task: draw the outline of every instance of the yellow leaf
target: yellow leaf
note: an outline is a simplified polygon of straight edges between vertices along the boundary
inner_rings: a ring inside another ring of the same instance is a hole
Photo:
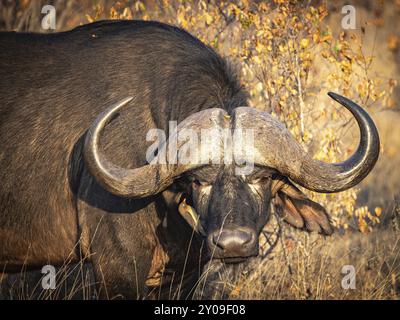
[[[91,23],[95,20],[88,14],[86,14],[86,19],[87,19],[89,23]]]
[[[303,38],[300,43],[301,47],[302,48],[304,49],[308,47],[309,43],[309,39],[305,38]]]
[[[213,18],[210,14],[206,13],[205,14],[205,20],[207,25],[211,25],[213,21]]]
[[[398,49],[399,45],[399,37],[398,37],[395,35],[390,35],[388,39],[388,49],[392,51],[396,51]]]
[[[381,216],[382,212],[382,209],[380,207],[376,207],[375,210],[375,214],[377,217]]]

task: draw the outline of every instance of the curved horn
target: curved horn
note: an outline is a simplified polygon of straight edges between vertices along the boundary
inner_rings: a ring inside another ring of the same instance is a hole
[[[355,153],[348,159],[342,163],[331,164],[312,159],[281,123],[271,117],[268,113],[249,108],[238,108],[236,115],[236,125],[245,128],[253,128],[257,135],[254,139],[255,143],[255,164],[272,167],[302,186],[310,190],[327,193],[343,191],[357,184],[367,176],[374,166],[379,156],[380,146],[379,134],[373,121],[366,111],[350,100],[335,93],[329,92],[329,96],[349,110],[357,121],[360,131],[360,143]]]
[[[110,162],[100,150],[100,137],[103,130],[107,124],[111,121],[121,108],[134,98],[128,97],[112,106],[98,116],[89,129],[86,135],[83,151],[85,162],[90,172],[103,187],[110,192],[116,195],[124,197],[140,198],[152,195],[163,191],[166,187],[172,183],[175,178],[184,172],[203,165],[198,161],[182,164],[174,164],[160,163],[156,161],[138,168],[132,169],[122,168]],[[178,137],[189,129],[194,130],[195,134],[200,134],[201,130],[217,127],[220,124],[226,122],[225,118],[226,112],[221,109],[214,108],[195,113],[184,120],[178,125],[175,133],[172,133],[172,137],[178,141],[177,150],[187,141],[181,141]],[[160,151],[159,149],[159,155],[168,150],[168,143],[166,143]]]

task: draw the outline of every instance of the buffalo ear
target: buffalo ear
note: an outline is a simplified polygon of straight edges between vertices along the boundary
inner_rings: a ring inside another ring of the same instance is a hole
[[[285,182],[280,184],[280,188],[276,192],[274,202],[275,208],[278,214],[282,216],[285,222],[297,228],[304,229],[310,232],[317,232],[326,235],[331,235],[333,232],[329,217],[324,207],[310,199],[289,181],[285,178]]]

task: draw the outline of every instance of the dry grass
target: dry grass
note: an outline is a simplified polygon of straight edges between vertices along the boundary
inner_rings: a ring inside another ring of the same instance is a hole
[[[236,282],[232,282],[232,279],[224,279],[224,274],[219,278],[226,289],[215,293],[214,298],[219,298],[227,295],[231,298],[240,299],[376,299],[399,299],[400,290],[399,236],[389,232],[377,232],[367,237],[359,234],[345,237],[337,235],[327,239],[304,235],[300,235],[294,240],[288,240],[285,245],[291,247],[286,252],[282,250],[282,245],[267,258],[252,264],[254,268],[250,275],[242,274]],[[344,276],[341,272],[344,265],[353,265],[356,271],[356,289],[342,289],[341,283]]]
[[[382,207],[383,212],[380,225],[369,234],[351,233],[337,234],[327,238],[285,228],[272,251],[265,258],[257,258],[246,266],[229,267],[218,263],[210,264],[201,278],[195,294],[195,298],[276,299],[398,299],[400,292],[400,265],[398,256],[400,235],[399,221],[400,209],[394,198],[399,197],[400,181],[400,133],[398,125],[400,118],[398,107],[388,111],[370,110],[377,123],[382,142],[382,152],[376,167],[361,185],[355,206]],[[98,299],[90,266],[83,261],[76,265],[66,265],[58,269],[56,290],[41,290],[41,273],[22,270],[20,274],[6,276],[0,273],[0,298],[15,299]],[[389,0],[381,10],[386,24],[378,25],[376,34],[374,23],[365,23],[375,19],[376,11],[366,9],[369,5],[357,6],[359,23],[366,28],[364,52],[374,55],[374,64],[369,74],[384,81],[394,78],[399,82],[400,55],[387,49],[386,41],[389,36],[399,34],[398,12]],[[109,18],[111,1],[101,0],[96,7],[92,1],[55,1],[59,10],[58,30],[69,29],[88,21],[86,14],[95,19]],[[7,29],[40,31],[40,12],[32,2],[11,2],[6,6],[0,7],[0,28]],[[232,48],[241,48],[241,44],[234,41],[241,35],[237,28],[239,24],[230,21],[225,29],[217,30],[218,24],[214,23],[201,29],[200,24],[194,23],[193,33],[204,38],[214,45],[218,44],[218,50],[228,57]],[[145,15],[149,18],[176,22],[184,18],[174,16],[179,10],[170,8],[164,16],[157,16],[148,10],[134,10],[131,4],[134,19]],[[353,265],[356,270],[356,289],[345,290],[340,286],[344,275],[340,272],[344,265]],[[329,12],[327,24],[334,30],[338,30],[338,22],[341,18],[340,11]],[[311,83],[307,89],[313,93],[320,84],[322,65],[318,64],[314,76],[317,83]],[[271,234],[276,241],[276,224],[272,223],[266,228]],[[397,85],[393,98],[398,101],[400,89]],[[219,39],[217,44],[211,41],[216,33]],[[182,17],[191,18],[194,12],[190,11]],[[329,201],[334,208],[338,201],[334,199]],[[310,102],[310,109],[318,108]],[[23,10],[22,14],[16,15],[17,10]],[[264,251],[270,247],[266,243]],[[320,139],[316,136],[317,146]],[[105,10],[98,10],[102,5]],[[142,1],[152,3],[158,1]],[[315,101],[321,101],[320,96]],[[376,5],[371,1],[370,6]],[[125,11],[120,7],[119,12]]]
[[[393,212],[393,225],[384,230],[377,230],[368,235],[357,233],[352,233],[341,234],[337,231],[332,237],[324,237],[314,234],[310,235],[301,231],[284,228],[275,248],[265,257],[260,257],[243,266],[233,268],[219,263],[210,264],[209,268],[211,272],[200,285],[197,291],[197,298],[228,299],[258,299],[262,300],[279,299],[400,299],[400,230],[394,225],[399,223],[400,208],[397,206],[397,212]],[[341,269],[348,264],[354,266],[356,278],[356,289],[343,289],[341,284],[344,276]],[[273,223],[268,226],[267,230],[274,228]]]
[[[89,300],[98,298],[93,273],[89,264],[79,263],[74,265],[67,265],[60,267],[57,271],[56,277],[57,281],[56,289],[50,289],[46,290],[42,288],[42,280],[43,274],[38,270],[29,271],[23,270],[18,274],[8,274],[6,277],[3,273],[3,279],[0,280],[0,299],[15,300],[65,300],[78,299]]]
[[[351,299],[400,299],[400,232],[398,227],[400,220],[400,207],[394,207],[391,217],[392,224],[383,230],[376,230],[370,234],[352,233],[341,234],[337,231],[331,238],[283,227],[280,234],[278,223],[274,217],[265,229],[269,238],[270,244],[264,241],[262,253],[267,255],[256,258],[245,265],[225,265],[219,262],[213,262],[206,266],[195,290],[195,299]],[[57,273],[57,286],[55,290],[43,290],[41,286],[42,274],[38,271],[23,271],[19,274],[10,275],[0,281],[0,299],[98,299],[94,278],[90,264],[82,263],[61,267]],[[354,266],[356,273],[356,289],[343,289],[341,285],[344,275],[341,268],[346,265]],[[177,295],[171,291],[171,298],[175,299]]]

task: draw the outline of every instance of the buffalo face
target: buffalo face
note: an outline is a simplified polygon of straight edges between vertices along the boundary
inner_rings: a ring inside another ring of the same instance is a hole
[[[341,163],[331,164],[313,159],[291,135],[288,130],[268,113],[249,107],[236,107],[231,114],[220,108],[207,109],[194,113],[179,123],[175,135],[178,136],[189,129],[198,136],[205,130],[222,130],[251,129],[254,134],[254,145],[247,146],[253,156],[254,171],[247,175],[238,175],[231,165],[217,165],[198,162],[164,163],[153,161],[139,168],[129,169],[120,167],[111,162],[99,149],[99,140],[104,127],[110,122],[123,106],[129,103],[131,99],[126,99],[104,111],[95,121],[87,133],[84,146],[84,157],[88,170],[105,189],[118,196],[138,199],[161,193],[167,196],[169,203],[175,203],[177,209],[194,230],[206,237],[211,256],[230,262],[241,260],[258,254],[258,238],[262,228],[268,220],[271,200],[284,221],[295,227],[324,234],[331,234],[332,230],[327,214],[323,207],[307,198],[291,181],[296,183],[309,190],[327,193],[345,190],[358,184],[373,168],[378,158],[380,145],[378,132],[370,116],[358,105],[346,98],[333,93],[328,94],[351,112],[358,124],[360,131],[360,142],[356,151],[350,158]],[[219,149],[220,143],[207,147],[222,158],[224,153]],[[154,160],[161,156],[173,140],[166,142]],[[178,184],[179,188],[169,188]]]
[[[259,234],[269,218],[269,206],[271,195],[272,172],[265,170],[260,170],[249,176],[236,175],[232,167],[224,167],[220,168],[211,166],[196,171],[191,177],[191,197],[192,205],[199,216],[200,222],[205,233],[210,254],[214,258],[221,258],[227,261],[243,259],[258,254],[258,242]]]
[[[276,211],[285,222],[294,227],[327,235],[332,234],[332,228],[327,213],[323,207],[309,199],[285,177],[279,174],[275,169],[256,167],[251,174],[246,176],[236,175],[233,168],[221,166],[208,166],[188,174],[183,185],[188,187],[179,198],[180,200],[179,211],[192,227],[207,239],[207,245],[210,257],[216,259],[222,259],[226,262],[239,262],[249,257],[258,255],[259,249],[259,236],[270,216],[271,202],[274,206]]]

